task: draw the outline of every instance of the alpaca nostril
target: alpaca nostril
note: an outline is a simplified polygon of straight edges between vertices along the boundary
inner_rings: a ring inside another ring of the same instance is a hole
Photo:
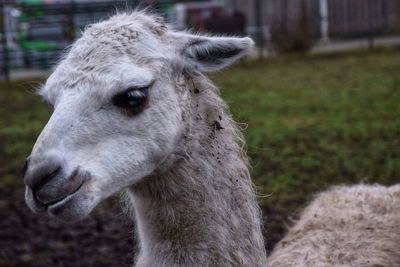
[[[55,194],[52,192],[49,193],[46,189],[45,191],[46,188],[40,188],[38,191],[34,192],[34,197],[37,201],[43,205],[50,205],[59,201],[65,198],[65,196],[63,195],[59,195]]]
[[[49,173],[47,175],[43,173],[43,176],[37,178],[39,179],[36,179],[35,183],[30,186],[34,197],[36,200],[43,204],[46,204],[47,201],[44,199],[47,199],[43,197],[43,193],[41,189],[54,178],[60,173],[61,168],[59,167]]]
[[[77,168],[76,170],[72,172],[70,176],[59,176],[54,179],[52,179],[47,182],[41,187],[36,191],[34,192],[34,196],[37,201],[42,204],[48,206],[56,203],[62,200],[68,196],[73,194],[80,189],[89,175],[87,172],[81,171]]]
[[[61,171],[61,167],[60,166],[56,166],[51,164],[52,165],[43,165],[27,174],[25,177],[25,184],[35,193],[36,192],[48,182],[58,175]]]
[[[36,191],[43,187],[44,185],[55,177],[60,173],[61,168],[59,167],[52,171],[46,175],[43,176],[38,182],[33,190]]]

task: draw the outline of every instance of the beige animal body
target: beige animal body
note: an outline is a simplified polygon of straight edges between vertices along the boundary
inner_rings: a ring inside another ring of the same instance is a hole
[[[377,185],[356,185],[351,187],[340,186],[319,194],[316,198],[301,214],[299,219],[284,238],[277,244],[269,258],[269,267],[393,267],[400,266],[400,185],[388,187]]]

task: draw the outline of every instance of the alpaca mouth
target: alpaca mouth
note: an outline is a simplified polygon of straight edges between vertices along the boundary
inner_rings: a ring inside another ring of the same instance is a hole
[[[75,195],[76,195],[83,185],[84,183],[83,181],[74,191],[65,197],[61,199],[55,201],[48,204],[47,206],[50,212],[52,208],[53,209],[62,205],[65,203]]]
[[[80,192],[80,190],[84,184],[84,180],[72,193],[61,199],[48,204],[47,207],[47,211],[52,214],[55,215],[56,215],[62,211],[68,203],[69,202]]]
[[[40,213],[46,213],[51,216],[67,222],[75,221],[82,218],[90,212],[94,203],[93,198],[87,195],[90,192],[87,192],[92,176],[89,172],[76,169],[67,179],[59,176],[52,179],[46,183],[36,192],[27,186],[25,196],[28,207],[35,212]]]

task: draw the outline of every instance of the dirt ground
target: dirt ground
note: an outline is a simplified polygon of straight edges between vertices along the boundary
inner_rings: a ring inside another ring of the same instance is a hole
[[[102,267],[111,267],[132,266],[134,259],[134,253],[137,249],[134,238],[134,225],[123,212],[118,201],[114,200],[99,208],[89,217],[79,222],[71,224],[66,224],[43,215],[35,215],[22,203],[0,202],[0,267],[43,267],[47,266],[58,267],[87,267],[91,266]],[[272,246],[283,233],[283,229],[268,237],[268,248]],[[270,216],[269,220],[274,219]],[[279,217],[275,218],[279,221]]]
[[[0,212],[0,259],[0,267],[21,267],[25,266],[36,267],[52,266],[56,267],[61,266],[72,266],[76,267],[85,266],[110,266],[131,266],[133,261],[132,253],[134,246],[133,233],[133,227],[121,212],[116,204],[105,211],[97,211],[87,219],[73,224],[65,224],[50,218],[33,214],[28,208],[21,204],[6,203],[6,206],[2,205]]]

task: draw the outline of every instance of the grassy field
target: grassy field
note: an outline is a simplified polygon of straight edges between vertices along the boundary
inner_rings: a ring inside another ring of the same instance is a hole
[[[264,204],[275,206],[278,201],[283,209],[294,208],[307,199],[309,194],[323,189],[332,184],[349,184],[357,182],[392,184],[400,181],[400,50],[392,48],[373,52],[361,51],[351,54],[311,56],[304,57],[290,56],[274,58],[264,62],[250,62],[214,76],[214,80],[221,88],[224,98],[228,101],[237,120],[248,124],[246,135],[248,150],[254,164],[253,177],[264,194],[272,194],[270,198],[265,198]]]
[[[267,196],[260,198],[266,220],[266,230],[270,246],[282,235],[284,223],[317,192],[335,184],[370,183],[394,184],[400,180],[400,48],[387,48],[374,51],[359,51],[355,53],[306,56],[291,55],[272,58],[265,61],[243,62],[223,72],[212,75],[237,120],[248,124],[246,137],[253,166],[253,177],[260,193]],[[50,115],[50,111],[31,91],[31,83],[0,83],[0,195],[0,208],[10,207],[6,202],[13,198],[19,205],[24,205],[22,200],[23,186],[20,170],[25,158],[29,153],[36,137]]]

